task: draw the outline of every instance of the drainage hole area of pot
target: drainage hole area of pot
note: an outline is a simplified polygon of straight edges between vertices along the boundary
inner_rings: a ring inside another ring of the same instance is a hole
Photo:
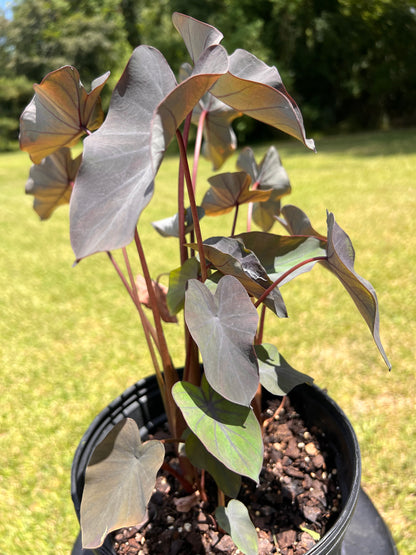
[[[259,555],[279,554],[284,555],[305,555],[337,520],[341,506],[341,498],[334,461],[324,435],[320,429],[307,427],[286,396],[282,404],[278,399],[265,412],[264,436],[265,450],[264,462],[258,487],[250,480],[244,480],[239,497],[249,509],[250,515],[258,533]],[[158,476],[155,489],[149,504],[146,520],[140,526],[116,531],[112,536],[116,555],[195,555],[218,554],[236,555],[240,553],[228,535],[218,530],[213,514],[216,506],[203,503],[198,492],[190,495],[184,493],[178,483],[171,475],[161,471]],[[167,451],[167,460],[172,467],[180,468],[174,451]],[[207,493],[214,501],[217,497],[215,487],[207,478]],[[169,435],[161,429],[154,437],[163,438]]]

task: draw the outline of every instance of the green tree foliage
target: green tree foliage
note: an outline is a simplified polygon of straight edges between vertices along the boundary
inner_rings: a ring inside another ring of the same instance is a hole
[[[187,56],[180,37],[171,24],[171,12],[179,11],[210,23],[220,29],[225,36],[223,43],[230,53],[237,47],[247,49],[270,65],[277,65],[288,90],[302,105],[306,125],[309,130],[328,129],[374,128],[385,125],[416,125],[416,9],[412,5],[413,0],[255,0],[132,0],[15,0],[13,7],[13,18],[9,21],[0,15],[0,138],[0,148],[4,147],[6,137],[16,138],[19,114],[32,94],[31,83],[40,81],[47,73],[65,64],[76,65],[87,89],[94,78],[108,70],[113,71],[109,84],[114,85],[131,49],[141,44],[152,44],[162,52],[176,73]],[[262,137],[263,127],[243,118],[234,123],[240,139]],[[105,106],[108,99],[109,86],[103,92]]]
[[[25,103],[32,93],[32,82],[23,75],[17,75],[11,70],[10,61],[12,52],[9,44],[7,40],[7,33],[9,22],[0,11],[0,65],[1,69],[0,76],[0,150],[7,150],[12,144],[13,139],[17,140],[18,118],[19,114]]]
[[[416,6],[412,0],[255,0],[207,0],[201,3],[197,0],[171,0],[172,7],[215,25],[233,42],[223,43],[229,50],[233,50],[235,37],[239,45],[252,51],[268,63],[277,65],[288,89],[302,106],[307,127],[315,129],[377,127],[387,122],[395,125],[416,124]]]
[[[293,71],[294,95],[304,107],[305,119],[314,127],[378,127],[384,122],[402,125],[416,123],[416,63],[416,12],[410,0],[275,0],[266,27],[264,41],[268,44],[274,43],[276,52],[284,65]]]
[[[8,40],[13,47],[11,63],[16,74],[26,76],[34,81],[39,81],[50,71],[66,64],[75,65],[87,84],[101,73],[121,67],[127,55],[127,44],[124,27],[124,21],[121,10],[117,4],[108,0],[104,1],[92,0],[20,0],[13,6],[13,18],[9,25]]]
[[[33,93],[32,84],[40,82],[47,73],[64,65],[74,65],[79,71],[83,82],[88,89],[91,81],[109,69],[114,72],[113,80],[118,79],[120,69],[127,60],[130,49],[127,40],[123,14],[119,3],[107,0],[19,0],[13,4],[13,16],[11,20],[2,17],[0,21],[0,59],[3,71],[0,81],[1,127],[0,134],[3,138],[3,143],[9,138],[17,139],[18,119],[21,112]],[[8,125],[3,124],[7,118]]]

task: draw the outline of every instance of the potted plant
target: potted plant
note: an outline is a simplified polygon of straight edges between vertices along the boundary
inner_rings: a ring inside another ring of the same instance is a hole
[[[67,65],[47,75],[35,89],[35,95],[21,117],[20,145],[34,161],[25,191],[35,196],[34,209],[46,220],[57,206],[70,202],[70,236],[77,263],[98,251],[106,253],[138,311],[154,368],[154,377],[147,382],[145,395],[136,393],[143,385],[135,386],[134,400],[146,398],[139,417],[123,419],[124,411],[97,432],[81,480],[83,488],[80,517],[84,549],[100,549],[111,531],[141,523],[148,518],[148,507],[161,467],[173,473],[184,488],[186,503],[212,504],[219,529],[228,533],[242,553],[258,553],[258,535],[246,503],[239,498],[242,482],[259,483],[265,445],[264,394],[274,397],[297,391],[304,411],[319,414],[315,400],[318,390],[310,385],[313,379],[294,370],[266,340],[265,317],[285,318],[287,313],[280,286],[321,263],[345,286],[364,319],[385,362],[391,368],[380,341],[377,297],[371,285],[354,271],[354,252],[350,239],[328,212],[326,236],[315,231],[305,213],[294,205],[281,206],[281,198],[290,192],[289,180],[275,148],[271,147],[258,165],[250,147],[243,150],[238,159],[238,172],[216,173],[199,207],[195,191],[199,156],[203,152],[217,172],[237,145],[231,122],[243,113],[289,134],[314,151],[314,142],[306,137],[301,112],[287,92],[277,71],[242,49],[229,55],[220,43],[223,36],[216,28],[176,12],[172,21],[185,42],[193,63],[182,65],[179,83],[161,53],[148,45],[136,47],[115,89],[105,121],[99,96],[109,74],[98,77],[87,94],[76,69]],[[159,236],[177,237],[179,259],[174,268],[169,268],[169,289],[152,279],[137,224],[141,214],[152,198],[155,178],[169,144],[175,138],[179,148],[177,203],[168,217],[153,224]],[[180,372],[174,367],[164,332],[164,323],[183,317],[186,359]],[[353,432],[349,430],[349,440],[339,447],[346,461],[354,451],[353,473],[358,485],[348,506],[348,518],[352,515],[359,488],[358,448]],[[203,218],[218,216],[234,210],[233,227],[204,238]],[[153,430],[166,417],[170,435],[148,440],[141,426]],[[248,206],[247,232],[236,234],[236,222],[243,203]],[[134,243],[143,274],[134,277],[127,247]],[[323,539],[317,543],[323,553],[337,553],[341,543]],[[191,171],[189,160],[189,132],[192,122],[197,126]],[[72,160],[70,148],[86,135],[82,155]],[[112,252],[121,249],[127,269],[124,274]],[[168,446],[178,460],[177,468],[164,461]],[[276,221],[284,227],[283,235],[270,232]],[[337,420],[333,409],[326,409],[326,418]],[[150,415],[151,426],[142,419],[143,414]],[[143,305],[151,309],[151,321]],[[305,531],[315,540],[312,528]],[[124,403],[131,393],[122,396]]]

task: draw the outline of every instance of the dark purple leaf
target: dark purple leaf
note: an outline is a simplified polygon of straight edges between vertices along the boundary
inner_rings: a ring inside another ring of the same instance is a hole
[[[192,123],[198,126],[200,122],[200,118],[203,113],[204,118],[203,129],[204,141],[202,147],[202,153],[206,158],[212,162],[214,171],[218,170],[229,156],[234,153],[237,147],[237,140],[231,124],[234,119],[241,115],[230,107],[219,100],[208,92],[201,99],[195,107],[192,113]],[[180,74],[180,81],[186,78],[192,73],[192,66],[186,63],[181,65]]]
[[[62,205],[69,203],[72,192],[72,187],[82,159],[82,154],[73,160],[71,156],[71,152],[69,148],[64,147],[43,159],[40,164],[32,166],[29,173],[29,178],[26,184],[26,193],[35,196],[33,208],[42,220],[48,219],[56,208]]]
[[[263,62],[245,50],[237,49],[229,58],[229,71],[218,79],[210,92],[215,96],[236,110],[267,124],[281,130],[303,142],[310,150],[315,150],[314,141],[306,138],[302,115],[297,105],[287,92],[276,68],[268,66]]]
[[[355,252],[350,239],[346,233],[342,230],[336,222],[333,214],[329,212],[327,217],[328,231],[328,260],[324,265],[336,275],[350,295],[367,324],[373,336],[375,342],[387,366],[390,370],[391,365],[382,346],[379,334],[379,317],[378,302],[375,290],[371,284],[355,272],[354,267]]]
[[[29,153],[33,163],[39,163],[45,157],[64,146],[73,146],[88,130],[93,131],[101,125],[104,117],[99,96],[104,85],[109,76],[109,72],[96,79],[93,83],[91,93],[87,93],[82,85],[78,71],[73,66],[65,66],[48,74],[39,85],[34,85],[35,95],[22,114],[20,124],[20,148]]]
[[[258,321],[258,314],[246,291],[237,279],[231,276],[224,276],[220,281],[214,296],[205,285],[198,281],[193,279],[189,281],[185,297],[185,319],[191,334],[200,349],[206,377],[211,386],[221,395],[230,401],[243,405],[249,406],[256,392],[259,382],[257,361],[254,351],[253,343]]]
[[[179,237],[179,218],[178,214],[174,214],[176,215],[153,222],[152,223],[153,226],[158,233],[164,237]],[[184,221],[185,229],[185,234],[194,230],[194,226],[191,209],[188,207],[185,211]],[[199,220],[203,217],[205,213],[202,207],[197,207],[198,216]]]
[[[262,202],[267,201],[271,193],[271,189],[264,191],[250,189],[251,181],[250,175],[245,172],[227,172],[210,177],[208,180],[211,186],[206,193],[202,202],[202,206],[207,216],[221,215],[229,212],[241,204],[255,201]]]
[[[313,384],[313,379],[307,375],[296,370],[288,364],[286,360],[282,357],[273,345],[267,343],[255,346],[256,353],[258,358],[260,378],[261,385],[268,391],[274,395],[283,396],[288,394],[295,386],[305,383]]]
[[[119,528],[137,525],[144,519],[149,501],[155,485],[157,472],[163,463],[165,452],[163,444],[155,439],[142,443],[138,427],[133,419],[124,419],[116,425],[95,449],[87,466],[85,477],[85,485],[81,505],[81,523],[83,548],[94,549],[100,547],[109,533]]]
[[[234,276],[240,281],[250,295],[254,297],[258,298],[264,294],[265,290],[271,286],[273,282],[269,277],[265,269],[257,257],[250,249],[246,248],[242,241],[238,238],[212,237],[203,242],[205,256],[222,274]],[[280,317],[287,317],[287,311],[282,297],[278,288],[276,287],[269,294],[264,301],[266,306]]]
[[[214,27],[210,25],[183,14],[176,12],[172,16],[172,20],[175,27],[181,35],[183,40],[194,63],[196,63],[199,58],[204,51],[211,46],[218,45],[221,41],[223,37],[222,33]]]
[[[201,97],[227,68],[227,56],[222,46],[214,46],[203,53],[189,78],[178,85],[172,72],[163,56],[156,49],[141,45],[134,52],[113,94],[108,115],[101,128],[85,140],[84,158],[75,186],[71,203],[71,240],[77,260],[99,251],[108,251],[123,247],[131,242],[139,216],[152,197],[154,188],[154,178],[167,147],[177,128]]]
[[[277,216],[280,212],[280,199],[291,192],[291,187],[288,175],[281,162],[280,157],[275,147],[271,146],[262,160],[259,166],[256,163],[253,150],[249,147],[243,149],[237,161],[237,167],[249,173],[252,179],[253,184],[256,184],[259,190],[272,189],[270,197],[266,202],[254,203],[253,208],[253,221],[264,231],[269,231],[275,222]]]
[[[289,271],[287,276],[279,283],[279,287],[287,283],[299,275],[305,272],[310,271],[317,262],[315,258],[326,257],[326,242],[314,237],[309,237],[281,236],[263,232],[252,232],[248,233],[243,233],[235,237],[243,242],[244,246],[255,254],[267,273],[268,278],[273,282],[280,278]],[[295,266],[304,262],[306,263],[295,270],[291,271]],[[310,263],[305,262],[311,259]]]
[[[299,208],[293,205],[285,205],[281,210],[281,214],[283,215],[284,219],[279,218],[278,220],[288,231],[292,235],[300,235],[317,237],[323,240],[327,239],[315,230],[306,214]]]

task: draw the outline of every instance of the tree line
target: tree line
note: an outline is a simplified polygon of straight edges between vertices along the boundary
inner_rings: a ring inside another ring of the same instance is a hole
[[[255,0],[114,0],[15,0],[12,6],[12,18],[0,14],[0,149],[17,139],[19,115],[33,94],[32,84],[40,81],[50,71],[66,64],[77,66],[84,84],[88,87],[92,80],[108,70],[112,72],[112,85],[116,82],[133,48],[140,44],[151,44],[161,51],[176,72],[187,57],[182,41],[171,23],[171,12],[180,11],[216,26],[224,35],[223,44],[230,53],[236,48],[246,48],[270,65],[277,65],[287,89],[301,107],[308,132],[371,129],[389,126],[416,125],[416,0]],[[237,131],[243,139],[251,134],[262,138],[263,129],[246,120],[236,121]],[[104,104],[109,103],[108,91],[104,96]]]

